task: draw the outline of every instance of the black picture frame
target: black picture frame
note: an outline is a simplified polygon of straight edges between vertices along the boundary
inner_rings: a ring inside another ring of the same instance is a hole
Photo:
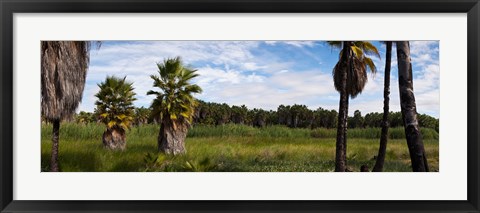
[[[0,208],[1,212],[278,212],[318,212],[322,211],[333,212],[480,212],[479,201],[479,151],[478,141],[480,132],[478,124],[479,118],[478,108],[480,84],[479,73],[480,58],[479,25],[480,4],[478,0],[411,0],[407,1],[395,0],[297,0],[156,0],[87,0],[83,1],[51,0],[0,0],[1,20],[1,43],[0,98],[1,102],[0,111]],[[174,13],[184,13],[225,12],[234,13],[259,12],[274,13],[281,12],[310,13],[454,13],[467,13],[468,23],[468,126],[468,195],[466,201],[85,201],[21,201],[13,200],[13,160],[12,156],[13,138],[13,92],[13,13],[85,13]]]

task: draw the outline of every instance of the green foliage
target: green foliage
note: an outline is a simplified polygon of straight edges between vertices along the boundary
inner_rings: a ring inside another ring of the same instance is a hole
[[[79,114],[76,114],[75,119],[76,122],[80,124],[86,124],[91,123],[96,121],[95,116],[94,114],[90,112],[80,111]]]
[[[127,136],[129,143],[128,149],[122,152],[111,152],[104,149],[98,142],[104,129],[103,124],[90,124],[62,123],[60,133],[62,140],[59,155],[63,172],[109,172],[178,171],[187,172],[191,171],[242,172],[326,172],[334,169],[335,137],[327,138],[315,138],[310,136],[311,129],[294,129],[282,126],[276,126],[261,128],[256,128],[249,126],[241,126],[237,134],[232,134],[233,129],[224,129],[223,135],[203,137],[199,136],[186,138],[187,154],[180,156],[168,156],[156,153],[158,125],[144,125],[132,128]],[[349,159],[348,164],[352,171],[358,171],[361,165],[368,165],[371,169],[375,162],[374,157],[378,151],[378,139],[358,138],[350,137],[347,152]],[[405,139],[390,139],[388,145],[385,166],[385,172],[411,172],[410,159]],[[42,171],[48,171],[51,148],[51,125],[42,125],[41,160]],[[438,171],[438,140],[432,139],[423,139],[431,171]],[[251,136],[243,136],[242,130],[254,130]],[[222,126],[204,126],[202,131],[208,132],[208,128],[218,129]]]
[[[180,58],[178,57],[171,59],[167,59],[162,63],[157,63],[158,71],[158,75],[153,75],[149,76],[154,80],[153,86],[158,88],[162,91],[155,91],[151,90],[147,92],[147,95],[154,95],[156,96],[152,103],[151,108],[152,109],[151,116],[156,119],[161,120],[164,118],[174,121],[178,120],[189,124],[192,123],[195,108],[198,104],[192,94],[197,93],[201,93],[202,89],[196,84],[191,84],[191,80],[198,76],[196,72],[198,71],[184,66]]]
[[[425,114],[418,114],[418,116],[417,116],[419,124],[421,127],[425,127],[435,129],[438,133],[439,131],[439,119],[436,119],[432,117]]]
[[[437,119],[428,115],[424,114],[418,114],[417,116],[419,123],[420,127],[434,129],[438,134],[439,130],[439,119]],[[364,120],[364,127],[381,127],[381,125],[383,117],[383,113],[382,113],[372,112],[374,113],[369,113],[365,115]],[[391,127],[398,127],[403,126],[403,123],[402,116],[401,112],[389,112],[388,120]]]
[[[365,85],[368,79],[367,72],[369,69],[372,73],[376,73],[376,67],[370,56],[380,57],[378,50],[373,44],[367,41],[339,42],[341,41],[328,41],[327,43],[331,46],[337,48],[341,48],[338,61],[333,70],[334,85],[336,90],[340,92],[343,87],[341,77],[343,73],[347,75],[346,90],[347,94],[352,98],[354,98],[363,91]]]
[[[257,128],[245,125],[226,124],[221,126],[201,125],[195,125],[188,130],[187,138],[216,137],[257,137],[280,138],[336,138],[336,129],[317,128],[312,130],[303,128],[289,128],[281,125],[267,126],[263,128]],[[101,140],[101,136],[104,130],[104,126],[94,123],[83,125],[65,122],[60,127],[61,139],[74,140]],[[381,134],[381,128],[358,128],[356,129],[348,129],[347,134],[348,138],[378,139]],[[153,124],[149,124],[131,128],[130,133],[133,137],[146,138],[158,135],[159,127]],[[389,139],[405,139],[404,127],[389,128]],[[421,132],[424,139],[430,139],[439,140],[439,134],[433,129],[425,128],[421,128]],[[52,124],[42,124],[42,139],[51,140]]]
[[[162,154],[153,154],[148,152],[143,159],[144,165],[144,172],[204,172],[213,171],[217,169],[217,165],[213,162],[207,157],[201,160],[194,159],[192,160],[186,160],[180,156],[174,156]]]
[[[348,129],[347,134],[347,138],[354,138],[375,139],[379,139],[381,135],[381,128],[358,128],[356,129]],[[336,138],[336,130],[330,129],[318,128],[320,129],[315,129],[311,131],[311,137],[318,138]],[[396,127],[394,128],[389,128],[388,137],[390,139],[405,139],[405,131],[403,127]],[[430,139],[437,140],[439,139],[439,135],[434,129],[426,128],[422,128],[420,129],[423,139]]]
[[[90,140],[101,141],[102,134],[105,130],[104,126],[96,123],[78,124],[71,122],[63,122],[60,126],[60,138],[68,140],[79,140],[77,141]],[[51,140],[52,130],[52,124],[46,123],[47,124],[42,124],[41,129],[41,136],[42,140]]]
[[[365,124],[364,118],[362,116],[360,111],[358,110],[356,110],[353,117],[348,117],[348,127],[351,128],[360,128],[364,127],[364,122]]]
[[[100,91],[95,95],[98,99],[95,103],[96,107],[95,112],[98,116],[99,121],[103,123],[110,129],[114,128],[126,130],[130,128],[133,120],[134,112],[133,101],[136,101],[133,85],[132,87],[133,83],[126,81],[126,77],[120,78],[113,76],[107,76],[105,81],[98,84]]]
[[[188,133],[187,137],[229,137],[233,136],[250,137],[288,137],[286,138],[295,137],[309,137],[310,131],[309,129],[292,129],[282,126],[270,126],[262,128],[255,128],[251,126],[243,125],[228,124],[219,126],[198,125],[194,126]]]
[[[258,127],[262,127],[278,125],[282,125],[294,128],[336,128],[338,120],[338,113],[334,110],[328,110],[321,107],[315,110],[310,110],[304,105],[281,105],[274,111],[272,110],[268,111],[260,109],[248,109],[245,105],[239,106],[230,106],[224,103],[223,104],[200,101],[195,112],[194,123],[205,125],[224,125],[230,123],[237,124],[241,124]],[[367,113],[364,117],[359,110],[355,110],[353,117],[348,117],[348,128],[380,128],[383,117],[383,113]],[[423,114],[419,114],[419,123],[422,128],[424,127],[438,130],[439,119]],[[389,119],[390,127],[402,127],[403,124],[401,112],[389,112]]]
[[[175,156],[170,156],[163,154],[153,154],[149,152],[148,152],[143,159],[145,166],[144,172],[172,172],[177,171],[175,164]]]
[[[149,119],[151,112],[151,110],[147,108],[141,107],[139,108],[135,108],[134,113],[134,124],[138,126],[141,125],[148,124]]]
[[[249,109],[244,105],[231,107],[227,104],[209,103],[200,100],[198,105],[194,113],[193,123],[199,125],[214,125],[237,124],[259,127],[265,127],[279,125],[288,126],[294,128],[294,122],[298,128],[309,128],[313,129],[320,128],[336,128],[338,116],[338,113],[334,110],[327,110],[320,107],[315,110],[311,110],[302,105],[296,105],[290,106],[281,105],[275,110],[266,111],[261,109]],[[364,117],[359,110],[355,110],[353,117],[348,117],[348,125],[349,129],[362,128],[381,128],[383,113],[367,113]],[[142,107],[134,109],[134,126],[156,123],[149,116],[151,113],[151,109]],[[435,129],[438,134],[439,123],[439,119],[423,114],[418,114],[419,123],[422,128]],[[84,124],[96,122],[97,113],[81,112],[75,116],[75,122]],[[390,112],[388,116],[390,127],[403,127],[403,124],[401,112]],[[291,115],[297,115],[295,123]]]
[[[183,168],[184,171],[195,172],[208,172],[217,170],[218,166],[208,157],[205,158],[199,161],[197,160],[187,160],[184,165]]]

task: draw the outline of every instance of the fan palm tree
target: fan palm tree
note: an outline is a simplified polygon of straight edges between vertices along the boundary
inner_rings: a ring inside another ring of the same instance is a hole
[[[337,129],[335,171],[338,172],[342,172],[346,171],[346,139],[347,127],[348,105],[349,97],[354,98],[361,93],[368,79],[367,74],[367,69],[374,73],[377,71],[372,59],[367,55],[374,55],[380,58],[377,48],[369,42],[363,41],[329,41],[328,44],[334,47],[341,48],[339,59],[333,70],[333,76],[335,89],[340,93],[339,109]]]
[[[58,153],[59,147],[59,136],[60,122],[65,119],[73,116],[82,98],[89,61],[89,52],[91,43],[84,41],[41,41],[41,113],[43,118],[47,121],[53,124],[52,145],[50,167],[50,171],[55,172],[59,171]]]
[[[240,106],[232,106],[232,112],[231,119],[233,123],[238,124],[244,124],[248,111],[247,107],[244,105]]]
[[[421,134],[417,117],[415,98],[413,90],[412,63],[411,65],[409,41],[396,41],[398,68],[398,74],[400,97],[402,117],[408,146],[413,170],[415,172],[428,172],[429,170]]]
[[[198,104],[197,100],[193,96],[194,93],[201,93],[202,89],[197,85],[191,83],[191,80],[198,76],[196,72],[198,71],[184,66],[180,58],[177,57],[172,59],[167,59],[162,63],[157,63],[158,71],[158,75],[150,75],[154,81],[153,86],[158,88],[162,91],[148,91],[146,95],[154,95],[156,96],[152,103],[152,116],[157,118],[160,122],[160,131],[158,137],[158,150],[167,154],[172,154],[174,155],[186,153],[185,144],[185,140],[188,129],[192,123],[193,117],[195,113],[195,109]]]
[[[99,120],[107,126],[107,128],[103,134],[102,140],[104,147],[113,150],[117,149],[124,150],[126,146],[126,130],[130,128],[134,118],[134,108],[133,101],[137,100],[133,97],[136,95],[133,91],[133,83],[126,81],[126,77],[120,78],[113,76],[107,76],[105,81],[98,84],[100,91],[94,96],[99,99],[95,102],[96,108],[96,112],[99,116]]]
[[[94,121],[93,116],[93,114],[89,112],[81,111],[80,111],[78,115],[77,115],[75,120],[76,120],[77,123],[85,125]]]
[[[375,172],[382,172],[386,153],[386,149],[387,145],[389,124],[388,120],[389,112],[389,105],[390,83],[390,77],[391,61],[392,41],[386,41],[386,59],[385,63],[384,84],[384,105],[383,110],[384,108],[383,116],[380,143],[378,154],[375,165],[372,171]]]
[[[151,114],[149,109],[148,108],[140,107],[135,109],[135,125],[140,126],[148,123],[148,119],[150,115]]]

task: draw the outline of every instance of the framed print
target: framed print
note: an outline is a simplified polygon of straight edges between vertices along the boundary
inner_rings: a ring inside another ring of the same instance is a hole
[[[254,1],[159,1],[101,1],[79,2],[53,1],[1,1],[2,20],[1,95],[1,212],[105,212],[109,211],[190,212],[263,212],[282,211],[293,212],[324,211],[479,212],[478,118],[479,5],[477,0],[459,2],[450,0],[398,2],[394,1]]]

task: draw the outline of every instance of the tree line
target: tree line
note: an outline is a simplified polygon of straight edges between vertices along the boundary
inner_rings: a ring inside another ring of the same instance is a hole
[[[221,125],[230,123],[235,124],[239,124],[257,127],[262,127],[274,125],[283,125],[292,128],[336,128],[338,119],[338,112],[335,110],[330,110],[320,107],[315,110],[311,110],[305,105],[293,104],[295,105],[282,105],[278,106],[277,110],[267,110],[256,108],[250,109],[243,105],[239,106],[235,105],[231,106],[225,103],[220,104],[212,102],[207,102],[199,100],[199,104],[196,108],[193,118],[193,124],[212,125]],[[359,110],[355,110],[354,115],[348,117],[347,128],[382,128],[383,113],[375,112],[368,113],[363,116]],[[132,116],[133,125],[138,126],[146,124],[159,124],[151,115],[151,109],[143,107],[135,107]],[[73,120],[77,123],[82,124],[95,123],[100,122],[99,111],[95,109],[94,113],[82,111],[76,114]],[[433,117],[426,114],[418,114],[418,118],[420,127],[429,128],[439,131],[439,119]],[[403,127],[403,124],[401,112],[394,112],[390,111],[388,115],[388,121],[391,127]]]

